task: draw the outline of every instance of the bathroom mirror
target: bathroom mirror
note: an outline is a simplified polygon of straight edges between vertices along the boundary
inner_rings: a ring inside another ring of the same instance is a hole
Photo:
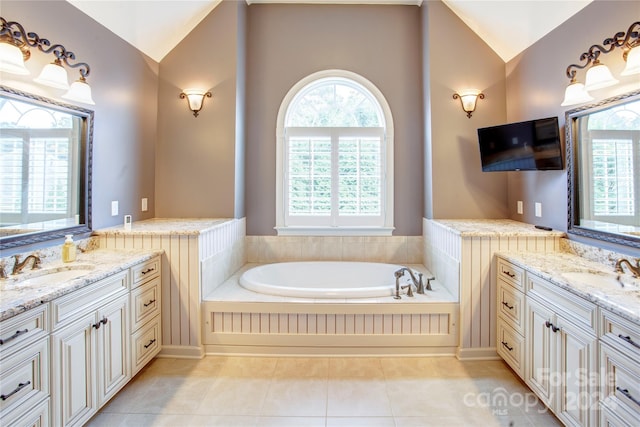
[[[640,248],[640,90],[608,99],[601,102],[571,110],[566,113],[567,170],[569,199],[568,232],[573,234],[638,248]]]
[[[91,231],[91,166],[93,123],[93,111],[62,103],[0,85],[0,249],[7,249],[46,241],[62,237],[66,234],[79,234]]]

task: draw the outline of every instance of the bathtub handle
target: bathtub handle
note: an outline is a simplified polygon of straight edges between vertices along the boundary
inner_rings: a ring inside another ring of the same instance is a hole
[[[410,297],[414,297],[413,288],[412,289],[412,284],[410,284],[400,287],[404,290],[405,289],[407,289],[407,296]]]

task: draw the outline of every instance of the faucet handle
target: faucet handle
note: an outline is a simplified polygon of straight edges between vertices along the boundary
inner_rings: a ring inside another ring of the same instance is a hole
[[[414,297],[412,286],[410,283],[406,285],[401,287],[401,289],[407,289],[407,296],[410,297]]]
[[[435,276],[425,279],[427,280],[426,288],[424,289],[431,291],[433,290],[431,285],[431,281],[434,280],[435,280]]]

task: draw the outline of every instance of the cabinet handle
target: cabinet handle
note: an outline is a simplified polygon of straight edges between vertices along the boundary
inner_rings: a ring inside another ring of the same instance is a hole
[[[148,268],[148,269],[141,272],[142,275],[148,274],[149,273],[155,271],[155,268]]]
[[[508,343],[504,342],[503,340],[502,343],[501,341],[502,345],[510,351],[514,350],[513,349],[513,347],[509,347]]]
[[[511,278],[515,278],[515,273],[512,273],[508,271],[503,270],[502,273],[506,275]]]
[[[632,401],[636,404],[640,406],[640,401],[633,397],[630,393],[628,389],[623,389],[617,385],[616,390],[620,391],[623,395]]]
[[[550,321],[546,321],[545,324],[545,325],[547,328],[551,328],[554,333],[559,331],[560,329],[560,328],[554,325]]]
[[[515,307],[508,304],[508,303],[503,301],[502,304],[502,305],[506,306],[509,310],[511,310]]]
[[[8,394],[5,395],[5,394],[0,395],[0,399],[3,401],[7,400],[10,397],[21,390],[22,389],[32,383],[30,382],[32,381],[27,381],[24,383],[20,383],[19,382],[18,387]]]
[[[92,325],[96,330],[100,328],[102,326],[100,325],[106,324],[108,323],[108,319],[105,317],[103,317],[103,319],[99,321],[95,324]]]
[[[636,343],[632,340],[630,336],[623,336],[622,334],[618,334],[618,337],[622,339],[632,345],[638,348],[640,348],[640,344]]]
[[[152,299],[154,300],[151,300],[147,303],[143,304],[144,307],[147,307],[151,305],[156,302],[156,299]]]
[[[13,335],[5,339],[0,339],[0,345],[6,344],[8,342],[16,338],[22,334],[27,333],[28,331],[28,329],[23,329],[25,330],[19,330]]]
[[[144,345],[144,348],[149,348],[155,341],[156,343],[156,339],[152,339],[147,345]]]

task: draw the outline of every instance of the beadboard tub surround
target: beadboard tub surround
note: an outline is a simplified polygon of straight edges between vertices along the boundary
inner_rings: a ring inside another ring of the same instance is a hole
[[[202,296],[209,293],[246,263],[245,246],[245,219],[203,218],[156,218],[133,223],[130,231],[121,226],[95,231],[100,240],[100,247],[109,248],[147,248],[164,250],[164,258],[162,264],[162,338],[163,346],[159,357],[173,357],[200,358],[204,356],[201,323],[201,306]]]
[[[203,303],[203,325],[206,354],[318,355],[455,355],[458,338],[457,334],[458,302],[438,281],[433,282],[434,292],[426,291],[425,295],[416,294],[412,299],[403,294],[402,300],[396,300],[391,296],[371,298],[324,299],[296,298],[261,294],[242,288],[238,282],[241,275],[247,270],[258,265],[249,263],[206,297]],[[408,264],[412,269],[429,274],[422,264]]]
[[[496,274],[494,255],[498,252],[527,252],[534,253],[557,252],[565,233],[560,231],[549,231],[537,229],[533,225],[507,219],[443,219],[439,220],[423,219],[424,250],[424,265],[460,300],[459,343],[457,354],[458,359],[498,359],[496,348],[496,290],[494,286]]]

